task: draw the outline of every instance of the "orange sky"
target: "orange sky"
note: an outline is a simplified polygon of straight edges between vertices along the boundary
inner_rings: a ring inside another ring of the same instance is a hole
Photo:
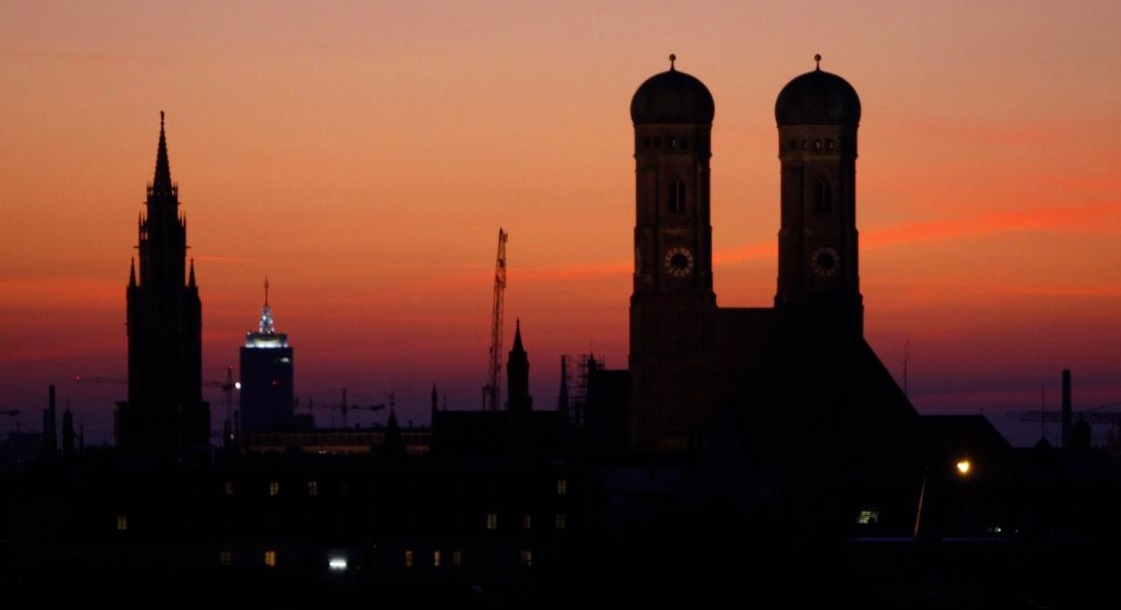
[[[760,2],[547,1],[269,2],[4,2],[0,11],[0,407],[23,411],[0,426],[38,430],[51,383],[95,444],[111,437],[112,402],[126,395],[124,385],[73,383],[74,375],[125,376],[125,287],[147,183],[153,174],[160,110],[166,111],[169,151],[203,302],[204,378],[220,381],[259,314],[266,274],[277,325],[295,347],[297,397],[323,404],[338,402],[345,387],[352,402],[382,402],[394,391],[402,419],[424,423],[433,382],[452,408],[478,408],[486,372],[498,227],[508,231],[505,350],[519,318],[531,364],[531,391],[539,408],[555,407],[561,354],[596,353],[611,368],[626,367],[634,195],[630,98],[676,52],[678,68],[705,81],[715,99],[712,175],[715,288],[722,307],[769,306],[775,291],[779,171],[773,105],[780,88],[823,55],[822,68],[849,79],[863,100],[857,194],[867,338],[902,385],[906,343],[908,392],[920,413],[985,412],[1002,428],[1004,409],[1058,409],[1061,369],[1072,369],[1075,409],[1121,401],[1121,41],[1121,2]],[[226,398],[208,387],[217,422]]]

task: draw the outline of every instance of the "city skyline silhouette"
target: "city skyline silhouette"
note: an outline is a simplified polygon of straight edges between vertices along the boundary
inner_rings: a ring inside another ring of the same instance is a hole
[[[108,13],[151,23],[218,23],[152,60],[142,27],[108,45],[94,33],[114,31],[112,22],[71,38],[76,48],[56,42],[82,17],[82,7],[52,23],[31,5],[7,6],[8,24],[28,24],[7,64],[21,104],[8,117],[14,176],[2,194],[13,214],[3,257],[10,262],[3,316],[5,408],[20,408],[19,427],[35,431],[51,383],[92,442],[110,438],[112,405],[125,396],[121,384],[76,384],[74,376],[126,377],[123,293],[135,241],[130,229],[150,175],[152,116],[167,110],[172,164],[182,196],[203,307],[203,380],[223,381],[245,333],[257,325],[262,277],[270,277],[276,323],[298,352],[296,397],[328,404],[347,394],[372,404],[394,392],[402,419],[424,422],[433,383],[453,409],[476,409],[486,373],[495,228],[510,231],[507,319],[520,318],[532,361],[531,392],[539,409],[556,403],[560,356],[595,353],[610,367],[625,366],[633,170],[622,106],[638,75],[658,70],[668,52],[712,88],[718,102],[713,147],[714,283],[720,306],[768,306],[775,294],[778,165],[768,104],[788,77],[811,68],[813,52],[871,99],[858,178],[866,335],[889,370],[922,413],[984,413],[1000,424],[1003,410],[1058,409],[1060,369],[1074,370],[1076,409],[1117,401],[1117,273],[1117,186],[1111,175],[1110,99],[1119,85],[1102,74],[1112,39],[1095,33],[1113,7],[1077,3],[1020,11],[988,5],[971,8],[978,29],[1056,24],[1037,45],[1000,45],[1001,36],[968,36],[956,53],[925,39],[904,42],[896,32],[920,21],[960,42],[951,5],[873,10],[863,25],[828,35],[811,8],[847,23],[852,14],[809,3],[778,11],[748,6],[726,16],[714,5],[695,10],[697,35],[722,18],[806,24],[819,36],[798,52],[762,35],[735,54],[721,35],[701,47],[675,33],[656,49],[630,47],[616,66],[590,33],[581,48],[525,43],[531,53],[451,35],[458,26],[405,9],[395,17],[417,33],[392,42],[400,56],[369,49],[361,29],[341,26],[362,8],[334,4],[312,15],[305,38],[285,38],[305,9],[295,3],[264,19],[275,28],[256,51],[238,48],[225,33],[259,16],[250,6],[190,17],[172,8],[110,6]],[[545,24],[532,9],[520,8],[499,19],[471,4],[461,13],[484,32],[505,32],[504,21]],[[586,18],[608,26],[623,10],[582,8],[541,27],[576,33]],[[228,48],[247,77],[237,82],[206,70],[204,57]],[[219,411],[225,396],[210,386],[204,397]],[[888,61],[874,50],[889,43],[902,50]],[[1064,84],[1062,98],[1044,96],[1047,82]],[[108,77],[118,88],[94,88],[90,75]],[[657,31],[664,10],[657,6],[646,19]],[[189,87],[191,74],[203,74],[207,88]],[[1062,44],[1068,31],[1081,34],[1079,45]],[[434,41],[428,49],[409,47],[408,40]],[[57,106],[30,103],[52,95]],[[337,47],[321,42],[333,30]]]
[[[370,41],[349,27],[367,6],[279,4],[263,39],[223,39],[257,5],[204,5],[217,27],[184,38],[193,51],[239,48],[225,68],[188,79],[210,102],[182,107],[210,120],[177,122],[180,112],[159,103],[153,171],[125,172],[131,154],[102,154],[69,168],[92,184],[77,197],[92,203],[80,239],[59,238],[21,267],[26,275],[69,257],[76,278],[116,257],[118,229],[107,224],[124,173],[146,190],[135,226],[121,214],[132,251],[116,285],[77,281],[69,292],[28,291],[8,324],[17,345],[41,335],[44,358],[19,348],[6,375],[32,387],[42,372],[73,364],[80,372],[44,384],[50,398],[34,423],[0,443],[0,579],[13,606],[128,604],[213,608],[352,600],[494,608],[569,608],[594,602],[650,607],[756,603],[777,607],[1097,609],[1110,594],[1121,533],[1121,429],[1103,408],[1115,384],[1116,269],[1089,264],[1116,247],[1117,189],[1109,163],[1062,154],[1063,145],[1112,147],[1077,137],[1109,104],[1086,102],[1078,120],[1042,115],[1044,94],[1025,110],[1000,106],[1037,76],[992,80],[982,103],[940,106],[921,77],[950,91],[970,80],[942,79],[936,62],[908,88],[856,30],[903,36],[899,18],[944,18],[969,42],[976,23],[1008,24],[994,4],[968,10],[992,21],[962,22],[947,5],[902,10],[878,8],[870,22],[851,8],[830,14],[851,24],[848,61],[826,48],[782,71],[789,48],[772,50],[773,87],[710,58],[720,44],[670,52],[643,68],[586,62],[571,70],[537,70],[565,46],[541,39],[503,54],[485,32],[583,31],[588,16],[638,29],[652,17],[581,5],[575,16],[552,7],[422,4],[384,14],[400,27],[373,48],[383,61],[396,49],[412,49],[402,63],[339,61]],[[126,36],[113,53],[86,55],[74,81],[146,63],[189,74],[198,55],[130,56]],[[807,26],[811,4],[712,9],[701,21],[779,14]],[[189,27],[203,18],[172,7],[139,7],[127,17]],[[153,101],[124,86],[107,95],[129,100],[128,110],[89,121],[83,139]],[[1040,4],[1027,22],[1121,12],[1085,3],[1068,10]],[[1047,438],[1047,393],[1060,368],[1062,417],[1058,443]],[[458,13],[480,27],[446,39],[430,36]],[[1016,447],[996,425],[1030,421],[1033,431]],[[113,368],[116,342],[106,330],[124,335],[127,374]],[[474,232],[492,254],[497,226],[498,254],[474,263]],[[77,319],[53,328],[47,302]],[[760,90],[771,101],[761,112],[740,96]],[[255,305],[240,313],[242,284],[254,285]],[[75,55],[32,55],[28,61],[69,64]],[[111,292],[125,323],[105,324]],[[444,58],[460,69],[426,72],[425,62]],[[1019,68],[1000,53],[978,68]],[[755,140],[771,142],[769,163],[757,162]],[[258,104],[221,103],[253,89]],[[72,340],[67,357],[52,340],[55,332]],[[128,10],[109,4],[108,25]],[[1009,390],[1034,374],[1039,387]],[[504,193],[537,198],[494,203]],[[1030,187],[1010,177],[1039,176]]]

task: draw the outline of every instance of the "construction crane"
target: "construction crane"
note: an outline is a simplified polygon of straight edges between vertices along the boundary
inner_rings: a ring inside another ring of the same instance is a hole
[[[507,234],[500,226],[499,231],[494,283],[491,339],[489,353],[487,382],[484,386],[482,396],[483,410],[495,411],[499,409],[501,392],[500,388],[502,351],[503,303],[506,280],[506,259],[505,246],[507,239]]]
[[[365,409],[374,412],[385,408],[385,404],[371,404],[367,405],[359,404],[349,404],[347,400],[347,391],[344,387],[342,390],[342,399],[339,407],[341,414],[342,428],[348,428],[347,415],[348,410],[360,410]],[[394,400],[392,391],[390,394],[390,401]]]
[[[1121,412],[1113,411],[1099,411],[1099,409],[1105,409],[1121,407],[1121,401],[1100,405],[1072,412],[1072,421],[1084,421],[1090,423],[1114,423],[1121,422]],[[1014,417],[1024,422],[1061,423],[1062,419],[1062,413],[1057,411],[1033,410],[1011,410],[1004,414],[1009,417]]]
[[[127,379],[123,378],[102,376],[89,376],[75,375],[75,382],[92,383],[115,383],[122,384],[127,383]]]
[[[342,396],[340,403],[314,403],[311,397],[308,397],[307,407],[309,415],[314,416],[313,409],[319,409],[338,410],[341,416],[342,428],[348,428],[347,415],[348,411],[353,410],[367,410],[373,413],[381,410],[385,408],[386,404],[381,403],[371,404],[356,404],[348,402],[347,393],[347,388],[340,389]],[[389,404],[391,407],[394,403],[394,392],[389,392]]]
[[[213,381],[205,380],[201,382],[204,387],[217,387],[221,389],[226,397],[224,428],[220,434],[224,436],[228,435],[232,429],[233,423],[232,417],[233,405],[233,390],[240,387],[239,383],[234,381],[233,376],[233,368],[231,364],[227,369],[226,381]]]
[[[233,390],[240,387],[239,383],[233,380],[233,367],[228,365],[226,379],[222,381],[212,380],[203,380],[200,384],[204,387],[219,387],[226,396],[225,415],[225,427],[227,428],[232,425]],[[88,383],[101,383],[124,384],[129,381],[125,378],[106,376],[91,376],[75,375],[75,382]],[[224,435],[228,432],[224,430],[219,432],[212,432],[211,436]]]

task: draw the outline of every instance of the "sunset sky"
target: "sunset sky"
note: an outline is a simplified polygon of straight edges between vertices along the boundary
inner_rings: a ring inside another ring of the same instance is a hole
[[[393,392],[401,420],[425,423],[433,383],[451,409],[479,409],[486,378],[498,229],[508,231],[504,351],[520,318],[536,409],[556,407],[561,355],[596,354],[611,368],[626,368],[635,198],[630,97],[676,53],[678,69],[701,79],[713,94],[712,220],[717,300],[722,307],[768,307],[776,289],[779,177],[774,102],[783,85],[815,65],[848,79],[862,98],[856,189],[866,338],[902,386],[920,413],[984,413],[1010,435],[1015,425],[1005,410],[1059,409],[1061,370],[1071,368],[1075,410],[1121,401],[1121,2],[1026,2],[442,1],[35,2],[5,0],[0,9],[0,409],[20,409],[18,418],[0,418],[0,430],[38,430],[51,385],[85,430],[87,444],[111,443],[113,402],[128,395],[124,383],[75,383],[74,376],[126,376],[125,291],[147,184],[153,175],[161,110],[166,112],[168,149],[203,305],[204,379],[221,382],[260,315],[266,275],[278,331],[287,333],[295,352],[296,393],[301,403],[337,404],[345,387],[351,403],[382,403]],[[218,387],[207,388],[217,426],[227,401]],[[350,424],[385,420],[369,412],[351,414]],[[328,425],[332,411],[315,412]]]

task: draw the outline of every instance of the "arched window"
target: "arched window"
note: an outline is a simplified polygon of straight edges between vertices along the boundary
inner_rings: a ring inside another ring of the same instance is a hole
[[[822,179],[816,183],[814,191],[814,211],[816,216],[826,216],[832,214],[831,190],[831,186],[828,181]]]
[[[683,181],[679,180],[670,181],[668,196],[668,211],[671,213],[684,213],[686,209],[685,185]]]

